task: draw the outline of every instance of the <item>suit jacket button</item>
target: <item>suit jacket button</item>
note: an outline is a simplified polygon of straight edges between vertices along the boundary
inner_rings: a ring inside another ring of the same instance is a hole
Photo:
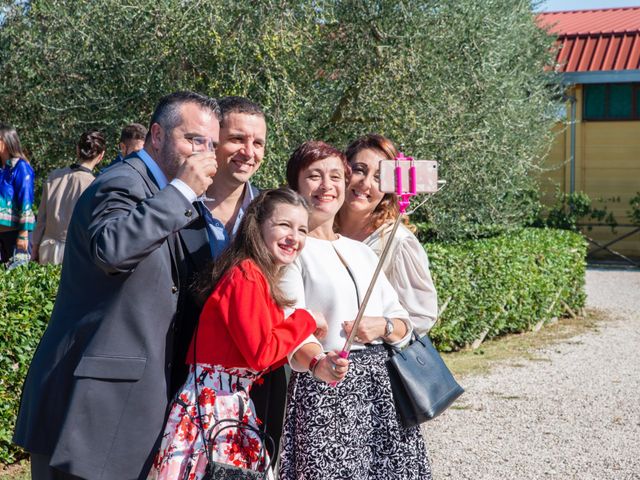
[[[190,209],[186,209],[184,213],[186,217],[191,217],[193,213],[194,212]]]
[[[173,285],[171,289],[172,293],[174,293],[174,294],[178,292],[178,287],[174,285]]]

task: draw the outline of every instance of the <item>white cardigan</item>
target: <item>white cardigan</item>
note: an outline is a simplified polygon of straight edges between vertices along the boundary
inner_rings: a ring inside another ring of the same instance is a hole
[[[413,233],[401,224],[395,235],[383,268],[388,280],[397,293],[401,304],[408,311],[414,329],[419,336],[426,334],[435,323],[438,315],[438,308],[437,293],[429,269],[429,261],[425,250]],[[363,241],[378,255],[381,254],[393,224],[388,222],[380,227]]]
[[[355,320],[358,310],[358,304],[355,286],[345,266],[337,255],[336,249],[349,265],[358,286],[360,300],[364,298],[379,259],[374,252],[362,242],[355,241],[343,236],[334,241],[322,240],[311,237],[307,238],[306,245],[297,260],[288,267],[281,282],[282,292],[296,303],[295,308],[305,308],[312,311],[319,311],[324,314],[328,323],[328,335],[320,342],[325,351],[341,351],[347,338],[341,322]],[[408,343],[411,333],[409,314],[400,303],[396,292],[382,271],[379,276],[365,311],[366,316],[382,316],[403,319],[409,327],[405,337],[392,345],[401,347]],[[290,362],[293,370],[304,371],[306,367]],[[354,342],[352,350],[363,349],[364,345]],[[311,336],[308,341],[318,341]],[[371,343],[381,343],[380,339]]]

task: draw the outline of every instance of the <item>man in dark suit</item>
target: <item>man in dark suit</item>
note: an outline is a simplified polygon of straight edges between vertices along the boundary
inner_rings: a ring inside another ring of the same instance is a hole
[[[219,135],[219,110],[215,100],[195,93],[179,92],[163,98],[154,111],[144,149],[102,173],[80,197],[71,220],[58,295],[50,322],[33,359],[25,384],[14,440],[32,454],[32,479],[143,479],[148,470],[163,427],[168,403],[173,393],[171,385],[177,333],[185,323],[194,324],[198,311],[188,306],[187,289],[195,265],[204,264],[189,258],[209,253],[205,235],[191,235],[204,240],[187,244],[180,237],[201,214],[191,203],[208,188],[217,169],[215,152],[192,153],[193,136],[210,137],[213,144],[217,144]]]

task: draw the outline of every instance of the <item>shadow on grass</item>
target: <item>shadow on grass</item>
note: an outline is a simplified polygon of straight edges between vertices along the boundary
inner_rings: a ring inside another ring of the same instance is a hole
[[[547,324],[537,332],[527,332],[502,336],[485,342],[476,350],[467,349],[456,352],[442,354],[443,359],[455,375],[459,377],[478,374],[488,373],[493,365],[497,363],[506,364],[516,367],[525,367],[523,360],[532,361],[550,361],[539,350],[558,343],[576,343],[572,338],[587,332],[597,332],[599,323],[610,319],[609,315],[603,311],[588,308],[585,315],[574,318],[563,318],[553,323]]]

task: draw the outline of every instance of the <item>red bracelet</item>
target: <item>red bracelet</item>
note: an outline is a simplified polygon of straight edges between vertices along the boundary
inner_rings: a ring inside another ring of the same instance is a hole
[[[310,362],[308,368],[308,370],[313,376],[315,368],[320,361],[327,356],[326,355],[325,353],[321,351],[312,358]]]

